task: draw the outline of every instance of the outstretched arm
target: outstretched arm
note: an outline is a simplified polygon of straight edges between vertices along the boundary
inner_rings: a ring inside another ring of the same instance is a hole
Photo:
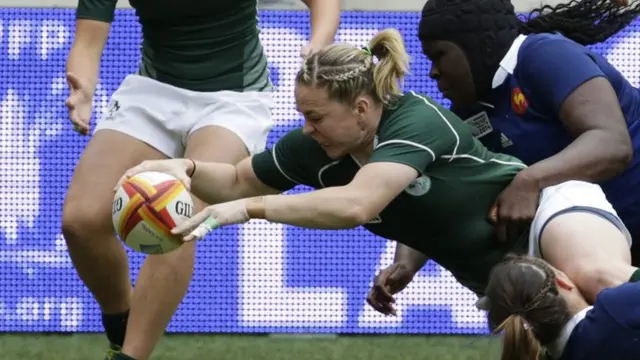
[[[364,165],[348,185],[337,187],[332,187],[306,193],[293,195],[274,195],[250,199],[246,202],[247,212],[250,218],[262,218],[272,222],[283,223],[300,227],[323,229],[335,229],[352,228],[366,223],[376,216],[417,177],[418,173],[413,167],[397,163],[385,162],[379,162]]]
[[[245,222],[251,219],[265,219],[273,222],[318,229],[335,229],[352,228],[367,222],[378,214],[405,188],[417,177],[418,172],[413,167],[403,164],[387,162],[378,162],[365,165],[356,175],[352,182],[345,186],[333,187],[301,194],[260,196],[228,202],[210,206],[182,223],[172,230],[172,234],[181,234],[185,241],[201,239],[211,230],[221,226]],[[215,181],[222,182],[221,177]]]
[[[257,178],[252,166],[252,157],[247,157],[236,165],[220,163],[204,162],[185,160],[187,174],[191,174],[191,192],[208,204],[215,204],[245,198],[280,193],[280,191],[266,185]]]

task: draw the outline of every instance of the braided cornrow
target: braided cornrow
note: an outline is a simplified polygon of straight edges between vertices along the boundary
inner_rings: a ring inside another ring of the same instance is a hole
[[[334,44],[310,56],[304,61],[303,65],[296,78],[296,83],[300,85],[326,88],[330,99],[346,103],[353,103],[357,97],[363,94],[369,95],[376,101],[386,104],[401,93],[400,82],[408,71],[408,58],[401,35],[396,29],[386,29],[377,34],[371,41],[368,47],[364,49],[345,44]],[[374,63],[374,56],[379,59],[379,63]]]
[[[486,292],[489,299],[489,317],[492,322],[500,325],[497,330],[504,332],[502,359],[537,359],[540,353],[541,345],[546,345],[552,342],[558,337],[564,326],[570,319],[570,315],[566,301],[560,294],[556,285],[556,273],[543,259],[526,256],[510,255],[492,270]]]
[[[343,70],[341,69],[337,70],[332,67],[328,68],[324,68],[325,71],[334,74],[324,74],[320,73],[317,77],[329,81],[347,81],[361,76],[371,70],[373,65],[373,62],[371,57],[368,58],[365,58],[364,63],[361,65],[345,72],[338,72]]]

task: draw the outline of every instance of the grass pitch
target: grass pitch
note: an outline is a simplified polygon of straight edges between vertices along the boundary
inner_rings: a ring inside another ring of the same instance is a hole
[[[391,360],[395,359],[410,360],[490,360],[499,358],[500,343],[498,339],[489,337],[453,336],[352,336],[338,337],[282,335],[272,336],[229,335],[167,335],[162,340],[151,359],[156,360],[332,360]],[[104,359],[106,338],[101,334],[47,335],[25,334],[1,334],[0,339],[0,359],[48,360],[57,358],[68,360],[100,360]]]

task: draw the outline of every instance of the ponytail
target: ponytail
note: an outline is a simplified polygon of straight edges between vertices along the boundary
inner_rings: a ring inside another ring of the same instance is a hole
[[[301,69],[296,76],[296,84],[300,85],[326,88],[329,98],[347,104],[352,104],[358,96],[364,93],[371,96],[375,101],[388,105],[391,100],[402,94],[402,80],[409,70],[409,56],[406,51],[404,42],[400,33],[394,29],[385,29],[376,34],[365,49],[346,44],[333,44],[317,52],[306,58]],[[378,58],[378,63],[374,62],[374,57]]]
[[[521,315],[513,314],[506,319],[496,330],[496,332],[503,331],[502,348],[502,353],[501,360],[538,360],[541,352],[541,345],[526,320]]]
[[[402,36],[397,30],[389,28],[381,31],[370,41],[368,47],[372,55],[378,58],[379,62],[373,66],[373,77],[375,92],[376,96],[384,103],[401,94],[404,77],[409,73],[409,59]]]

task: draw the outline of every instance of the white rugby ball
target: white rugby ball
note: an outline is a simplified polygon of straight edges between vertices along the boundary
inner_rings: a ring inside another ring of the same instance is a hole
[[[128,247],[138,252],[149,254],[163,254],[175,250],[183,244],[180,238],[171,234],[170,230],[193,215],[194,211],[193,199],[188,191],[178,179],[168,174],[157,172],[144,172],[131,177],[118,188],[113,201],[112,212],[112,219],[116,234]]]

